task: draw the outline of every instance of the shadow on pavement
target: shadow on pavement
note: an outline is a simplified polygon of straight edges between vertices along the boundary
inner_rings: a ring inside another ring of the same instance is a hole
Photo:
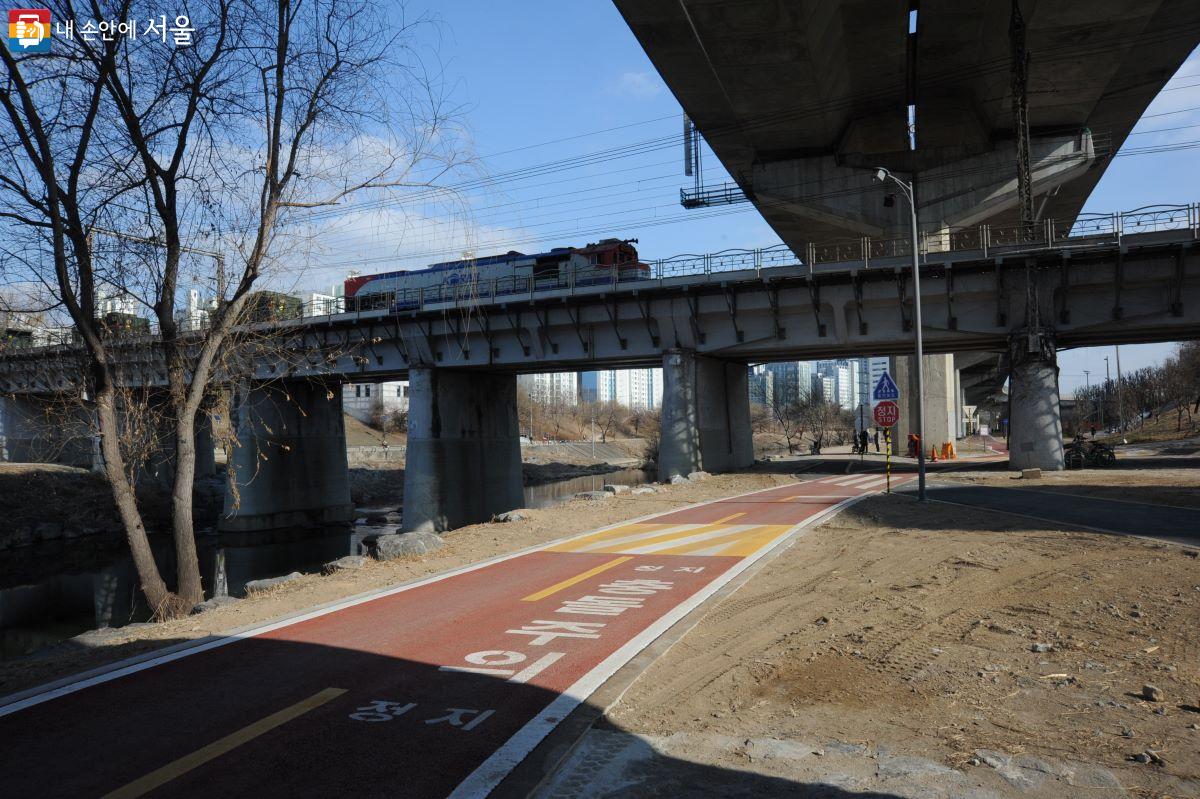
[[[431,625],[420,619],[381,618],[358,630],[354,620],[319,617],[255,637],[235,640],[133,672],[0,716],[0,782],[9,796],[91,796],[124,788],[122,796],[250,796],[445,796],[535,716],[560,699],[551,713],[557,721],[568,711],[557,690],[510,682],[496,676],[439,670],[438,662],[462,662],[449,627],[431,641],[428,663],[390,656],[375,650],[403,646],[411,637],[428,637]],[[564,779],[573,789],[545,795],[590,797],[619,796],[823,797],[834,799],[885,799],[896,794],[852,790],[685,761],[655,751],[639,737],[608,726],[626,740],[608,760]],[[577,668],[544,673],[547,683],[574,680]],[[359,649],[311,642],[334,636],[343,641],[360,640]],[[525,793],[535,785],[514,786]],[[454,626],[473,623],[465,617]]]

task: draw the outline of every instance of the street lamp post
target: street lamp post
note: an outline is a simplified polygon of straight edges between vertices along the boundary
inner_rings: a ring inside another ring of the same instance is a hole
[[[915,350],[916,370],[916,434],[918,438],[918,500],[922,502],[926,501],[926,474],[924,448],[924,416],[923,399],[924,395],[923,364],[923,345],[920,280],[919,272],[918,227],[917,211],[915,203],[915,192],[911,182],[902,181],[885,168],[880,167],[875,170],[875,179],[881,182],[892,181],[899,187],[909,202],[911,221],[911,240],[914,299]]]
[[[1104,389],[1102,396],[1101,413],[1101,428],[1106,430],[1105,423],[1104,407],[1108,400],[1111,382],[1111,377],[1109,367],[1109,359],[1106,355],[1104,359],[1106,366],[1106,377]]]

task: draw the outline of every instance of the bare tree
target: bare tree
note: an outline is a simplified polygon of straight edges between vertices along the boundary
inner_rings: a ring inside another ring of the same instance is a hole
[[[178,616],[203,598],[193,530],[196,424],[214,383],[231,379],[223,372],[256,288],[303,225],[305,211],[346,202],[361,192],[434,185],[455,162],[436,85],[419,70],[410,41],[423,20],[391,24],[396,10],[360,0],[194,0],[186,6],[193,31],[190,43],[164,42],[155,37],[56,38],[52,53],[23,55],[0,49],[7,80],[0,97],[0,153],[13,168],[0,175],[0,220],[21,244],[5,248],[6,267],[52,289],[65,319],[77,332],[87,403],[95,414],[105,472],[123,523],[143,591],[158,617]],[[173,456],[172,524],[178,574],[176,591],[169,590],[152,557],[122,431],[137,404],[148,407],[151,399],[125,367],[119,341],[106,326],[102,296],[133,297],[154,319],[154,344],[166,401],[159,401]],[[51,3],[54,19],[74,22],[76,32],[91,18],[138,24],[162,9],[142,0],[124,0],[77,9],[71,0]],[[189,281],[211,287],[217,297],[201,329],[180,322],[178,312]],[[105,257],[99,241],[115,242],[116,256]],[[253,344],[242,359],[254,361]],[[433,167],[418,179],[417,167]]]
[[[784,437],[789,454],[795,454],[803,437],[804,432],[808,426],[808,420],[804,413],[804,407],[801,403],[783,396],[782,393],[773,396],[769,407],[772,419]]]
[[[614,401],[592,403],[592,412],[596,427],[601,442],[606,442],[608,436],[618,430],[621,422],[625,415],[626,411],[621,405]]]

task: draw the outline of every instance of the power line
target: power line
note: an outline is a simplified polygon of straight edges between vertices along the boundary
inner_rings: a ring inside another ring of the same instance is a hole
[[[499,251],[529,244],[566,239],[572,236],[611,235],[623,230],[634,233],[633,228],[641,229],[691,221],[699,221],[756,210],[749,205],[700,213],[688,212],[667,217],[628,221],[602,227],[569,230],[565,229],[542,235],[502,241],[477,242],[476,248]],[[389,255],[326,263],[321,267],[328,268],[373,263],[396,263],[457,255],[462,248],[455,248],[414,253],[401,256]],[[869,186],[861,188],[837,190],[787,200],[759,202],[759,210],[787,206],[796,201],[823,199],[880,191],[879,187]],[[1114,157],[1128,157],[1199,148],[1200,140],[1167,145],[1138,148],[1118,153]],[[958,177],[985,174],[1008,174],[1008,168],[977,167],[945,173],[939,177]],[[811,181],[794,186],[811,185],[820,181]],[[1062,160],[1072,160],[1069,155]]]

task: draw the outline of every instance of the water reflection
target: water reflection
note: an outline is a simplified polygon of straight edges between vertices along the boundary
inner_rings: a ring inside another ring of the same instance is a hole
[[[150,614],[138,587],[135,569],[121,538],[98,540],[91,538],[45,543],[5,553],[3,572],[0,576],[0,658],[11,659],[94,628],[113,627],[149,620]],[[203,535],[197,539],[202,578],[208,599],[215,595],[244,596],[247,582],[294,572],[317,572],[325,563],[348,554],[364,554],[363,538],[395,529],[360,525],[322,529]],[[169,536],[152,536],[151,541],[156,560],[169,584],[175,580],[174,552]]]
[[[138,588],[136,573],[122,537],[95,536],[43,543],[4,552],[0,560],[0,660],[20,657],[88,630],[150,620],[150,613]],[[318,572],[325,563],[346,555],[366,554],[366,537],[398,531],[394,524],[359,524],[321,529],[295,529],[250,533],[203,534],[197,539],[202,578],[207,599],[215,595],[245,596],[245,585],[252,580],[274,577],[297,571],[304,573]],[[525,507],[540,508],[554,505],[581,491],[600,490],[604,484],[639,485],[655,479],[651,472],[632,469],[579,477],[525,488]],[[169,535],[157,535],[150,538],[157,563],[168,583],[175,581],[174,551]]]
[[[603,474],[584,476],[533,486],[526,486],[524,490],[525,506],[531,508],[542,508],[551,506],[564,501],[579,492],[599,490],[606,484],[636,486],[656,480],[656,475],[652,472],[639,469],[628,469]]]

